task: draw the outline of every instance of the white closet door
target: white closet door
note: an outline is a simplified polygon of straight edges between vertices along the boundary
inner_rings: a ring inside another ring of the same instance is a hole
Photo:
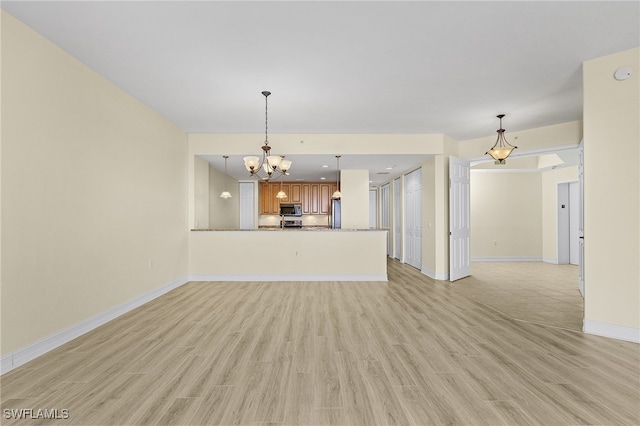
[[[578,203],[579,207],[578,218],[578,236],[579,242],[578,253],[579,257],[578,261],[579,269],[579,290],[583,298],[585,293],[584,280],[585,263],[584,252],[584,162],[584,155],[583,142],[581,141],[580,145],[579,156],[578,177],[579,181],[578,196],[579,200]]]
[[[450,267],[450,281],[454,281],[461,278],[471,275],[470,258],[470,164],[468,160],[454,157],[450,157],[449,172],[450,183],[449,198],[449,204],[450,218],[449,222],[450,234],[450,255],[449,259]]]
[[[256,184],[253,182],[239,182],[239,204],[240,216],[239,221],[240,229],[255,229],[256,206],[255,199],[255,194]]]
[[[394,241],[393,245],[394,249],[394,258],[401,259],[402,253],[402,232],[401,209],[401,191],[402,193],[401,178],[394,179],[394,192],[393,190],[394,208],[393,223]]]
[[[405,247],[404,258],[405,263],[420,269],[422,260],[421,247],[421,238],[422,234],[421,219],[421,168],[405,175],[405,232],[404,236],[405,240],[404,249]]]
[[[390,184],[386,184],[381,187],[381,228],[389,230],[387,233],[387,255],[391,257],[391,243],[390,220]]]
[[[377,228],[377,190],[369,190],[369,220],[370,228]]]

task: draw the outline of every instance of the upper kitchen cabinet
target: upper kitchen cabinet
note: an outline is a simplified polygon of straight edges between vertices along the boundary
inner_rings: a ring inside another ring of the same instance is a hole
[[[275,197],[280,190],[281,186],[280,182],[266,182],[260,184],[260,214],[267,215],[279,215],[279,203],[299,203],[302,207],[302,214],[329,214],[331,203],[331,194],[336,190],[337,186],[335,183],[282,183],[282,190],[287,194],[287,198],[279,199]]]
[[[264,182],[259,184],[259,196],[260,214],[270,215],[279,214],[279,201],[276,197],[277,193],[279,190],[279,185],[277,186],[267,182]]]

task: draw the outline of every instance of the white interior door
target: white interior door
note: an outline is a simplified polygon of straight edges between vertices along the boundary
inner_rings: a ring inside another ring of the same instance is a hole
[[[558,264],[568,264],[570,257],[570,235],[569,231],[570,227],[570,216],[569,212],[570,208],[569,189],[569,184],[565,182],[557,184],[557,189],[557,260]]]
[[[404,262],[410,265],[420,269],[422,260],[421,247],[422,246],[421,239],[422,234],[421,219],[421,169],[418,169],[406,175],[405,176],[404,207],[404,227],[405,231],[404,238]]]
[[[583,144],[581,141],[579,153],[578,178],[578,191],[579,199],[578,203],[579,207],[578,220],[578,240],[579,245],[578,247],[579,263],[578,261],[579,269],[579,291],[584,298],[585,289],[584,284],[584,266],[585,262],[584,253],[584,174],[583,157],[584,153]]]
[[[381,187],[381,227],[388,230],[387,233],[387,255],[390,256],[392,255],[391,250],[391,243],[390,220],[390,184],[386,184]]]
[[[450,281],[454,281],[465,277],[471,275],[470,258],[470,164],[468,160],[454,157],[450,157],[449,168],[450,187],[449,194],[449,201],[450,255],[449,259],[450,271]]]
[[[402,193],[401,178],[394,179],[394,189],[393,193],[394,203],[394,213],[393,217],[394,227],[394,245],[393,243],[394,251],[394,258],[401,259],[402,255],[402,232],[401,209],[401,191]]]
[[[369,222],[370,228],[377,228],[377,190],[369,190]]]
[[[240,216],[239,221],[240,229],[256,229],[255,223],[256,213],[255,193],[256,185],[254,182],[239,182],[239,214]]]
[[[573,265],[579,265],[579,218],[580,214],[579,191],[579,182],[572,182],[568,184],[569,194],[569,254],[570,252],[569,263]]]
[[[557,220],[557,260],[558,264],[567,264],[580,265],[580,215],[581,215],[579,182],[565,182],[557,184],[557,209],[558,213]]]

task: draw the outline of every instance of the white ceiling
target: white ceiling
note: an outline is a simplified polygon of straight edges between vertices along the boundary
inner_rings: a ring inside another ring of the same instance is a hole
[[[449,1],[358,1],[248,2],[202,1],[65,2],[2,1],[3,8],[189,133],[264,133],[264,90],[269,90],[269,133],[444,133],[459,141],[496,134],[498,113],[505,113],[504,126],[509,132],[582,119],[581,62],[640,45],[640,3],[636,1],[531,1]],[[297,159],[292,170],[302,171],[303,159]],[[255,140],[258,153],[262,140]]]

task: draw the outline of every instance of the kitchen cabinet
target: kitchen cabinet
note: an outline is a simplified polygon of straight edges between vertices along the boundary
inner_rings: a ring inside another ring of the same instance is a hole
[[[331,196],[337,187],[337,183],[285,183],[273,182],[264,182],[260,184],[260,214],[265,215],[278,215],[280,203],[299,203],[302,207],[302,214],[329,214],[331,205]],[[287,194],[287,198],[281,199],[275,198],[281,188]]]
[[[326,183],[327,184],[320,184],[319,187],[320,201],[319,206],[320,214],[328,214],[330,209],[331,201],[330,184]]]
[[[280,187],[279,183],[274,185],[278,188],[274,191],[276,195],[280,190],[284,191],[287,196],[287,197],[280,199],[278,199],[278,203],[290,203],[294,202],[291,199],[290,184],[287,184],[283,183]],[[278,215],[279,213],[279,207],[278,209]]]
[[[305,214],[311,214],[311,189],[310,184],[302,184],[301,187],[302,198],[301,202],[302,206],[302,213]]]
[[[319,184],[309,184],[310,185],[311,199],[311,208],[310,213],[313,214],[319,214],[320,209],[319,208]]]
[[[287,192],[290,201],[288,202],[295,203],[302,203],[302,184],[297,183],[294,183],[290,184],[290,192]]]
[[[269,215],[279,214],[279,201],[276,197],[277,193],[279,190],[279,185],[277,186],[266,182],[260,184],[259,194],[260,200],[260,214]]]

